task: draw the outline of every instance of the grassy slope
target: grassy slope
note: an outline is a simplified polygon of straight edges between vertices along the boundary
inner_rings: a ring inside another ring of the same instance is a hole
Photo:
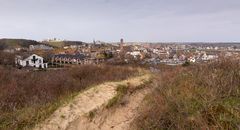
[[[61,41],[62,42],[48,42],[46,43],[54,47],[61,48],[65,46],[65,43]]]
[[[80,45],[84,42],[78,41],[49,41],[51,42],[46,42],[46,44],[48,44],[52,46],[57,48],[61,48],[65,46],[72,45]]]
[[[108,81],[122,80],[134,75],[136,71],[135,69],[129,68],[109,66],[84,66],[68,70],[53,71],[31,72],[27,72],[11,70],[12,69],[8,70],[0,66],[0,89],[4,91],[0,91],[0,129],[29,129],[37,123],[45,119],[52,113],[60,106],[64,103],[70,100],[80,91],[90,86]]]
[[[30,45],[42,44],[38,42],[33,40],[19,39],[0,39],[0,45],[5,48],[13,48],[20,47],[24,47],[28,48],[29,46]]]
[[[204,65],[192,66],[185,68],[175,68],[172,70],[166,72],[162,71],[161,74],[158,74],[155,82],[157,86],[157,90],[145,99],[148,99],[141,116],[135,121],[140,129],[238,129],[240,122],[240,68],[239,61],[231,61],[227,60],[223,61]]]

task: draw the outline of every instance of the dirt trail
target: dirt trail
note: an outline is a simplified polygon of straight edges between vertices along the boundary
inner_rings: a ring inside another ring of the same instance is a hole
[[[141,101],[145,94],[145,90],[140,93],[136,93],[136,96],[132,96],[130,101],[132,105],[130,106],[126,105],[126,107],[120,108],[111,114],[106,114],[105,118],[99,118],[99,122],[107,125],[102,125],[92,124],[86,116],[88,113],[96,109],[100,109],[107,104],[109,100],[113,98],[116,94],[116,89],[119,85],[123,85],[132,84],[134,88],[134,86],[138,86],[149,80],[150,76],[148,74],[143,76],[137,77],[122,81],[118,82],[108,82],[91,88],[83,92],[76,96],[72,102],[60,108],[56,111],[46,120],[41,124],[37,125],[33,130],[74,130],[97,129],[103,129],[105,130],[115,126],[116,129],[124,129],[121,124],[126,121],[124,117],[127,116],[134,116],[134,114],[130,112],[135,109]],[[121,113],[124,115],[118,115],[115,119],[117,113]],[[128,111],[128,115],[123,114]],[[108,113],[109,112],[104,112],[101,114]],[[113,126],[107,124],[114,124]],[[88,123],[84,122],[88,120]],[[127,119],[131,118],[126,118]]]
[[[111,109],[109,109],[99,110],[93,120],[90,120],[89,117],[81,117],[70,124],[67,130],[131,130],[135,128],[136,127],[131,124],[133,120],[137,117],[140,105],[142,102],[144,98],[152,89],[150,88],[146,88],[139,90],[135,93],[127,97],[125,97],[124,105],[120,105],[115,108]]]

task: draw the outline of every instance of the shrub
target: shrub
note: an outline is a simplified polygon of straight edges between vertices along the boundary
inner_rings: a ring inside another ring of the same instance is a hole
[[[20,70],[12,68],[8,68],[0,66],[0,129],[21,129],[28,128],[33,126],[37,123],[45,119],[61,105],[65,101],[72,98],[78,92],[90,86],[102,83],[108,81],[122,80],[134,75],[137,71],[134,69],[128,67],[110,66],[111,65],[105,66],[87,65],[73,68],[60,70],[38,71],[29,71]]]
[[[177,69],[159,74],[156,81],[158,81],[156,91],[151,94],[147,104],[144,108],[143,111],[136,121],[139,129],[238,129],[240,124],[240,68],[239,61],[229,60],[223,60],[217,62]]]
[[[188,61],[187,61],[181,65],[184,67],[190,66],[190,62]]]
[[[14,66],[15,65],[14,61],[15,63],[15,54],[4,52],[0,51],[0,65],[9,66]]]

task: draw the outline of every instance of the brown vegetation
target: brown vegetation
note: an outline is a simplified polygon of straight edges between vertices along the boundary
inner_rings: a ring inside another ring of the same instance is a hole
[[[185,67],[177,67],[171,70],[163,71],[157,75],[155,80],[157,89],[150,95],[146,97],[147,105],[145,105],[141,114],[136,121],[138,129],[239,129],[240,125],[240,62],[232,60],[224,60],[207,64]]]
[[[11,68],[6,69],[5,67],[0,66],[0,129],[23,129],[28,128],[43,120],[59,107],[62,103],[73,97],[78,92],[90,86],[105,82],[106,81],[122,80],[127,78],[135,74],[136,70],[128,67],[109,66],[99,66],[89,65],[68,69],[70,70],[46,71],[33,71],[28,72],[23,70],[19,70]]]
[[[28,48],[30,44],[31,45],[35,45],[42,44],[38,42],[33,40],[21,39],[0,39],[0,50],[3,50],[7,48],[21,47]]]
[[[15,62],[15,54],[9,53],[4,52],[0,51],[0,65],[7,66],[14,66],[15,65],[14,60]]]

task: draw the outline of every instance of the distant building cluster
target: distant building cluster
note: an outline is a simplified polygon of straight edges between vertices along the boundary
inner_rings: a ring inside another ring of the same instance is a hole
[[[29,45],[29,48],[23,47],[7,48],[2,51],[9,53],[17,53],[15,61],[16,65],[24,67],[30,67],[43,68],[64,66],[69,65],[98,64],[106,63],[123,64],[128,64],[132,63],[139,64],[158,64],[175,65],[179,65],[183,64],[187,62],[194,63],[199,63],[215,61],[219,60],[221,58],[226,58],[230,57],[238,59],[240,58],[240,44],[236,43],[137,43],[131,42],[133,43],[124,42],[124,39],[120,39],[120,41],[116,43],[107,43],[93,40],[93,43],[87,43],[76,41],[63,41],[59,43],[55,43],[54,44],[42,41],[38,44]],[[54,39],[50,39],[47,41],[58,41],[60,40],[55,38]],[[57,45],[61,43],[61,47]]]

